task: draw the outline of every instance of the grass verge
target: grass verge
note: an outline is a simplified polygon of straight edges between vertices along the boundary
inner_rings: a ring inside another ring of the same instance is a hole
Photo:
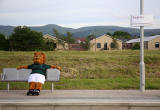
[[[102,51],[98,52],[78,51],[45,51],[46,57],[46,64],[52,64],[57,65],[62,67],[61,76],[60,82],[55,83],[55,88],[58,89],[138,89],[139,87],[139,51],[137,50],[123,50],[121,51]],[[145,50],[144,56],[145,64],[146,88],[149,89],[160,89],[160,51],[158,50]],[[2,72],[3,68],[9,68],[13,67],[14,68],[20,65],[28,65],[33,63],[33,51],[27,52],[18,52],[0,51],[0,73]],[[11,83],[11,89],[27,89],[28,87],[28,83],[16,82],[15,83]],[[0,83],[0,89],[6,89],[7,83],[1,82]],[[46,83],[43,88],[46,89],[50,89],[51,84],[47,82]]]
[[[74,90],[79,89],[83,90],[87,89],[94,90],[102,90],[125,89],[139,89],[139,79],[137,78],[111,78],[109,79],[63,79],[58,82],[55,82],[54,85],[55,89],[62,90]],[[146,79],[146,89],[160,89],[159,83],[160,85],[160,79],[158,78],[156,79]],[[28,89],[28,83],[26,82],[11,82],[10,85],[10,89],[13,90],[19,90]],[[4,90],[7,89],[7,82],[0,82],[0,90]],[[51,84],[50,82],[46,82],[43,86],[43,89],[51,89]]]

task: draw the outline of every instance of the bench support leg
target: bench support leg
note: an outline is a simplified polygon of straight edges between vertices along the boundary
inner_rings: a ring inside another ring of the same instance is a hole
[[[51,83],[51,91],[52,93],[54,89],[54,85],[52,81]]]
[[[8,81],[7,85],[7,89],[9,93],[10,87],[10,85]]]

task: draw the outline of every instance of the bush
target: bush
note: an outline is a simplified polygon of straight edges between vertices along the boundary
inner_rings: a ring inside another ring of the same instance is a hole
[[[44,39],[45,43],[43,50],[47,51],[51,51],[55,50],[56,46],[56,42],[55,44],[54,40],[50,39]]]
[[[116,39],[115,38],[111,38],[113,39],[113,42],[110,44],[112,49],[118,49],[118,44]]]
[[[140,49],[140,45],[141,44],[137,43],[131,48],[134,50]]]
[[[9,39],[10,45],[10,50],[21,51],[31,51],[38,50],[42,50],[45,44],[44,43],[43,36],[41,32],[37,32],[32,30],[29,30],[31,29],[25,26],[19,26],[14,29],[14,34],[13,32]]]
[[[2,33],[0,33],[0,50],[8,50],[8,45],[9,47],[8,43],[9,45],[8,41]]]

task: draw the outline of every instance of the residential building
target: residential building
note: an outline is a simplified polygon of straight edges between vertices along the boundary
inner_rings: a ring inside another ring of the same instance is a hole
[[[70,49],[71,50],[82,51],[86,51],[88,49],[83,48],[81,44],[77,43],[78,44],[71,44],[69,45]]]
[[[107,50],[111,50],[116,48],[112,48],[112,43],[113,45],[114,41],[111,36],[107,35],[103,35],[101,36],[91,40],[90,43],[90,51],[96,51]],[[115,39],[117,47],[116,49],[121,50],[122,50],[122,41],[117,39]]]
[[[122,44],[122,49],[131,49],[132,47],[132,43],[128,43],[124,42]]]
[[[55,50],[68,50],[69,48],[68,42],[67,44],[64,40],[58,39],[55,37],[51,35],[47,34],[42,37],[46,39],[51,39],[56,43],[56,47]]]
[[[86,41],[86,38],[84,37],[80,37],[82,38],[75,38],[76,43],[80,43],[78,44],[83,43]]]
[[[144,49],[153,50],[160,50],[160,35],[156,35],[154,36],[144,37]],[[127,49],[128,48],[129,49],[133,47],[136,43],[140,43],[140,38],[136,39],[133,39],[126,42],[125,45],[130,45],[132,46],[125,47],[127,46],[124,47],[124,44],[123,47],[124,48],[126,48]]]

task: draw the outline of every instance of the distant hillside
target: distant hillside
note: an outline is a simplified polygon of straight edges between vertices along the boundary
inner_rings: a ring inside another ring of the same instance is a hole
[[[49,24],[44,26],[43,26],[29,27],[33,30],[38,31],[43,33],[44,34],[51,34],[52,36],[53,32],[53,28],[54,29],[58,30],[61,34],[66,34],[66,32],[70,32],[74,30],[75,29],[62,27],[54,24]]]
[[[53,24],[47,24],[49,25],[39,26],[29,27],[33,30],[38,31],[43,33],[44,34],[49,34],[54,35],[53,33],[53,29],[57,29],[60,33],[65,35],[67,31],[72,33],[74,37],[85,37],[91,34],[93,34],[97,36],[103,35],[104,34],[108,32],[113,33],[116,31],[124,31],[130,33],[132,36],[137,35],[139,36],[139,29],[131,28],[122,27],[114,26],[94,26],[84,27],[76,29],[63,27]],[[11,34],[13,31],[15,27],[13,26],[6,26],[0,25],[0,32],[6,35],[7,36],[11,35]],[[160,36],[160,29],[146,29],[145,32],[145,36],[157,35],[159,34]]]
[[[13,26],[4,26],[0,25],[0,33],[2,33],[7,36],[9,36],[13,31],[15,27]]]
[[[89,27],[84,27],[77,29],[75,33],[73,33],[74,36],[78,36],[79,38],[79,35],[86,36],[90,35],[88,34],[93,34],[97,36],[103,35],[104,34],[108,32],[113,33],[116,31],[123,31],[128,32],[133,35],[138,35],[139,30],[134,28],[127,28],[115,26],[91,26]]]

